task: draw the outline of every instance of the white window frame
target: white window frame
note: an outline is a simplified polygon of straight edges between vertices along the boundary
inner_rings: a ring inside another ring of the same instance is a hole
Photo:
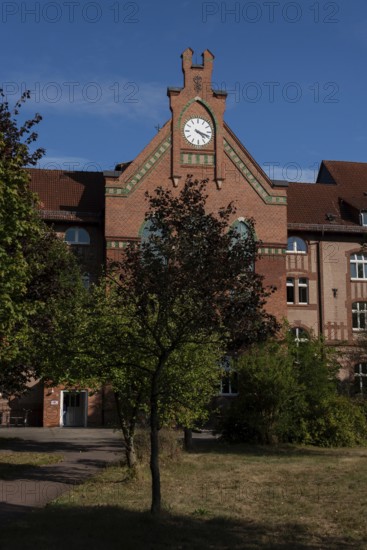
[[[296,326],[291,328],[290,330],[294,336],[294,340],[298,348],[299,344],[305,343],[309,341],[309,335],[306,329],[302,327]]]
[[[238,389],[238,373],[232,368],[231,363],[231,359],[229,356],[225,356],[221,362],[221,368],[224,372],[220,382],[220,396],[237,396],[239,391],[232,391],[232,382],[231,375],[233,374],[237,375],[236,378],[237,378],[236,383]],[[223,389],[224,387],[223,378],[227,378],[229,391],[224,393]]]
[[[302,238],[294,236],[292,236],[288,238],[287,243],[287,253],[292,254],[306,254],[307,252],[307,244]],[[300,250],[299,251],[298,246],[301,242],[304,246],[306,250]],[[291,248],[289,248],[290,246],[291,244]]]
[[[367,280],[367,256],[364,254],[359,254],[355,253],[350,256],[350,260],[351,272],[352,270],[352,265],[356,265],[356,277],[352,276],[352,271],[351,274],[351,279],[354,280]],[[361,268],[363,276],[361,278],[359,275],[359,266],[361,266]],[[358,258],[361,257],[361,259]]]
[[[89,233],[85,228],[79,227],[70,227],[65,231],[65,235],[64,239],[67,244],[71,245],[86,246],[90,245],[90,237]],[[67,239],[67,233],[72,230],[75,231],[75,240],[72,241]],[[88,237],[88,242],[80,242],[79,239],[79,234],[81,233],[85,233]]]
[[[359,394],[362,395],[367,395],[367,371],[366,373],[362,372],[364,367],[366,368],[367,364],[365,363],[357,363],[354,367],[354,379],[355,383],[358,379],[359,391],[360,389]]]
[[[308,279],[303,277],[298,279],[298,303],[301,305],[308,305],[309,303],[309,288]],[[306,289],[306,301],[301,301],[301,289]],[[305,282],[300,282],[303,281]]]
[[[363,301],[359,301],[357,302],[353,302],[352,305],[352,329],[354,332],[367,330],[367,302]],[[353,326],[353,322],[355,314],[357,317],[357,322],[358,326],[356,327]],[[361,327],[361,318],[364,314],[365,319],[364,326]],[[363,306],[365,307],[360,307]]]
[[[360,215],[361,225],[365,227],[366,225],[367,227],[367,212],[361,212]]]
[[[287,277],[286,285],[287,287],[287,304],[295,304],[295,278],[291,277]],[[293,301],[288,301],[288,288],[293,288]]]

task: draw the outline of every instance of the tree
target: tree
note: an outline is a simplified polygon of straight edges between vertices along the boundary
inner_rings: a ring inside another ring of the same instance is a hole
[[[149,234],[142,244],[131,243],[125,250],[123,261],[113,266],[118,274],[117,302],[126,322],[121,348],[128,357],[135,356],[134,373],[141,372],[148,383],[146,390],[149,414],[151,447],[150,467],[152,476],[152,513],[160,513],[161,501],[158,434],[163,421],[178,415],[176,411],[194,410],[204,383],[201,362],[216,371],[216,362],[225,350],[231,353],[256,341],[265,339],[277,329],[277,322],[263,308],[268,293],[263,290],[262,277],[253,270],[258,246],[255,236],[253,220],[248,220],[248,237],[241,239],[236,229],[228,226],[236,210],[233,203],[213,214],[206,212],[206,182],[193,181],[189,178],[178,195],[160,186],[152,196],[148,195],[149,207],[146,217]]]
[[[44,152],[40,147],[32,152],[31,148],[37,137],[33,127],[41,120],[40,114],[20,125],[18,119],[21,107],[29,96],[28,92],[24,93],[11,112],[3,94],[0,89],[0,169],[0,358],[1,365],[0,378],[0,387],[4,394],[19,394],[24,391],[27,381],[33,376],[37,376],[41,359],[40,351],[36,347],[36,341],[41,337],[52,336],[52,317],[56,307],[63,306],[66,299],[70,299],[74,291],[81,283],[80,275],[75,258],[69,251],[66,244],[60,241],[54,232],[41,221],[37,213],[37,197],[29,190],[29,177],[25,168],[28,164],[35,165]]]
[[[72,308],[58,309],[53,317],[54,335],[52,341],[48,338],[44,339],[42,355],[43,359],[42,371],[45,378],[53,383],[84,387],[96,390],[106,384],[114,393],[119,422],[124,439],[127,464],[132,470],[137,466],[134,439],[138,419],[149,414],[149,396],[152,372],[155,366],[155,358],[149,355],[148,350],[154,347],[148,336],[144,337],[128,309],[122,304],[119,289],[114,279],[104,279],[99,286],[93,286],[88,295],[81,295]],[[161,426],[175,424],[190,427],[208,417],[207,404],[219,386],[220,371],[212,366],[217,364],[223,352],[222,342],[214,334],[209,342],[203,343],[189,342],[172,351],[161,384],[165,390],[159,397],[159,412]]]
[[[208,401],[219,389],[220,359],[227,352],[233,353],[275,332],[278,323],[263,308],[268,293],[264,291],[261,277],[253,270],[258,244],[255,237],[252,220],[248,220],[248,238],[240,238],[237,229],[229,227],[229,221],[234,215],[236,208],[231,204],[214,214],[206,212],[205,183],[188,180],[178,194],[159,187],[152,196],[147,195],[149,206],[146,216],[146,231],[141,243],[131,243],[124,250],[123,261],[109,266],[107,288],[93,289],[87,306],[60,319],[61,335],[49,356],[49,375],[53,380],[91,384],[110,383],[115,393],[129,464],[135,463],[133,440],[137,417],[143,411],[149,418],[151,451],[150,464],[152,479],[152,513],[159,514],[161,507],[159,452],[159,430],[164,425],[176,423],[189,428],[207,413]]]

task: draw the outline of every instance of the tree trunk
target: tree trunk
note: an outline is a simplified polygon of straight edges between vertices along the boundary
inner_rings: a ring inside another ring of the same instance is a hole
[[[137,466],[137,460],[134,443],[134,436],[131,434],[129,434],[125,437],[124,435],[125,447],[125,452],[126,456],[127,464],[130,469],[135,469]]]
[[[192,450],[193,446],[192,434],[192,430],[187,428],[184,428],[184,447],[185,451],[189,451]]]
[[[156,381],[152,381],[151,405],[150,428],[151,449],[150,464],[152,479],[152,494],[151,513],[155,515],[159,515],[161,511],[161,492],[160,481],[159,458],[159,428],[158,409]]]
[[[137,460],[134,443],[135,423],[132,419],[129,427],[127,423],[123,413],[119,396],[117,392],[115,392],[115,398],[116,404],[120,425],[123,435],[125,447],[125,453],[127,465],[130,469],[135,470],[137,466]]]

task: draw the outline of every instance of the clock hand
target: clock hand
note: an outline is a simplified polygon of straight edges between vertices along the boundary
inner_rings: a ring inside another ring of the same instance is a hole
[[[196,133],[197,133],[203,137],[206,138],[210,137],[208,135],[196,129],[195,128]]]

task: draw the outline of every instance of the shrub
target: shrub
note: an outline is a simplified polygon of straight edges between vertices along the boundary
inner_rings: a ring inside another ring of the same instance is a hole
[[[308,439],[307,443],[325,447],[336,446],[353,446],[365,443],[367,439],[367,421],[363,410],[359,404],[353,400],[347,397],[339,395],[333,395],[319,403],[314,417],[309,419],[308,424]]]
[[[228,411],[223,413],[221,424],[223,438],[229,441],[253,441],[261,443],[271,443],[285,438],[289,430],[289,423],[292,423],[292,411],[298,409],[302,400],[296,380],[292,359],[287,352],[286,346],[274,342],[253,348],[235,361],[235,368],[238,372],[239,386],[239,395],[231,404]]]
[[[352,399],[338,394],[337,379],[336,375],[338,367],[335,353],[332,349],[324,347],[322,340],[312,339],[307,343],[296,346],[291,340],[271,342],[251,349],[235,362],[239,377],[239,396],[232,401],[227,411],[223,410],[219,426],[223,438],[230,442],[245,441],[266,444],[277,442],[286,442],[308,444],[323,446],[351,446],[364,443],[367,439],[367,400]]]

